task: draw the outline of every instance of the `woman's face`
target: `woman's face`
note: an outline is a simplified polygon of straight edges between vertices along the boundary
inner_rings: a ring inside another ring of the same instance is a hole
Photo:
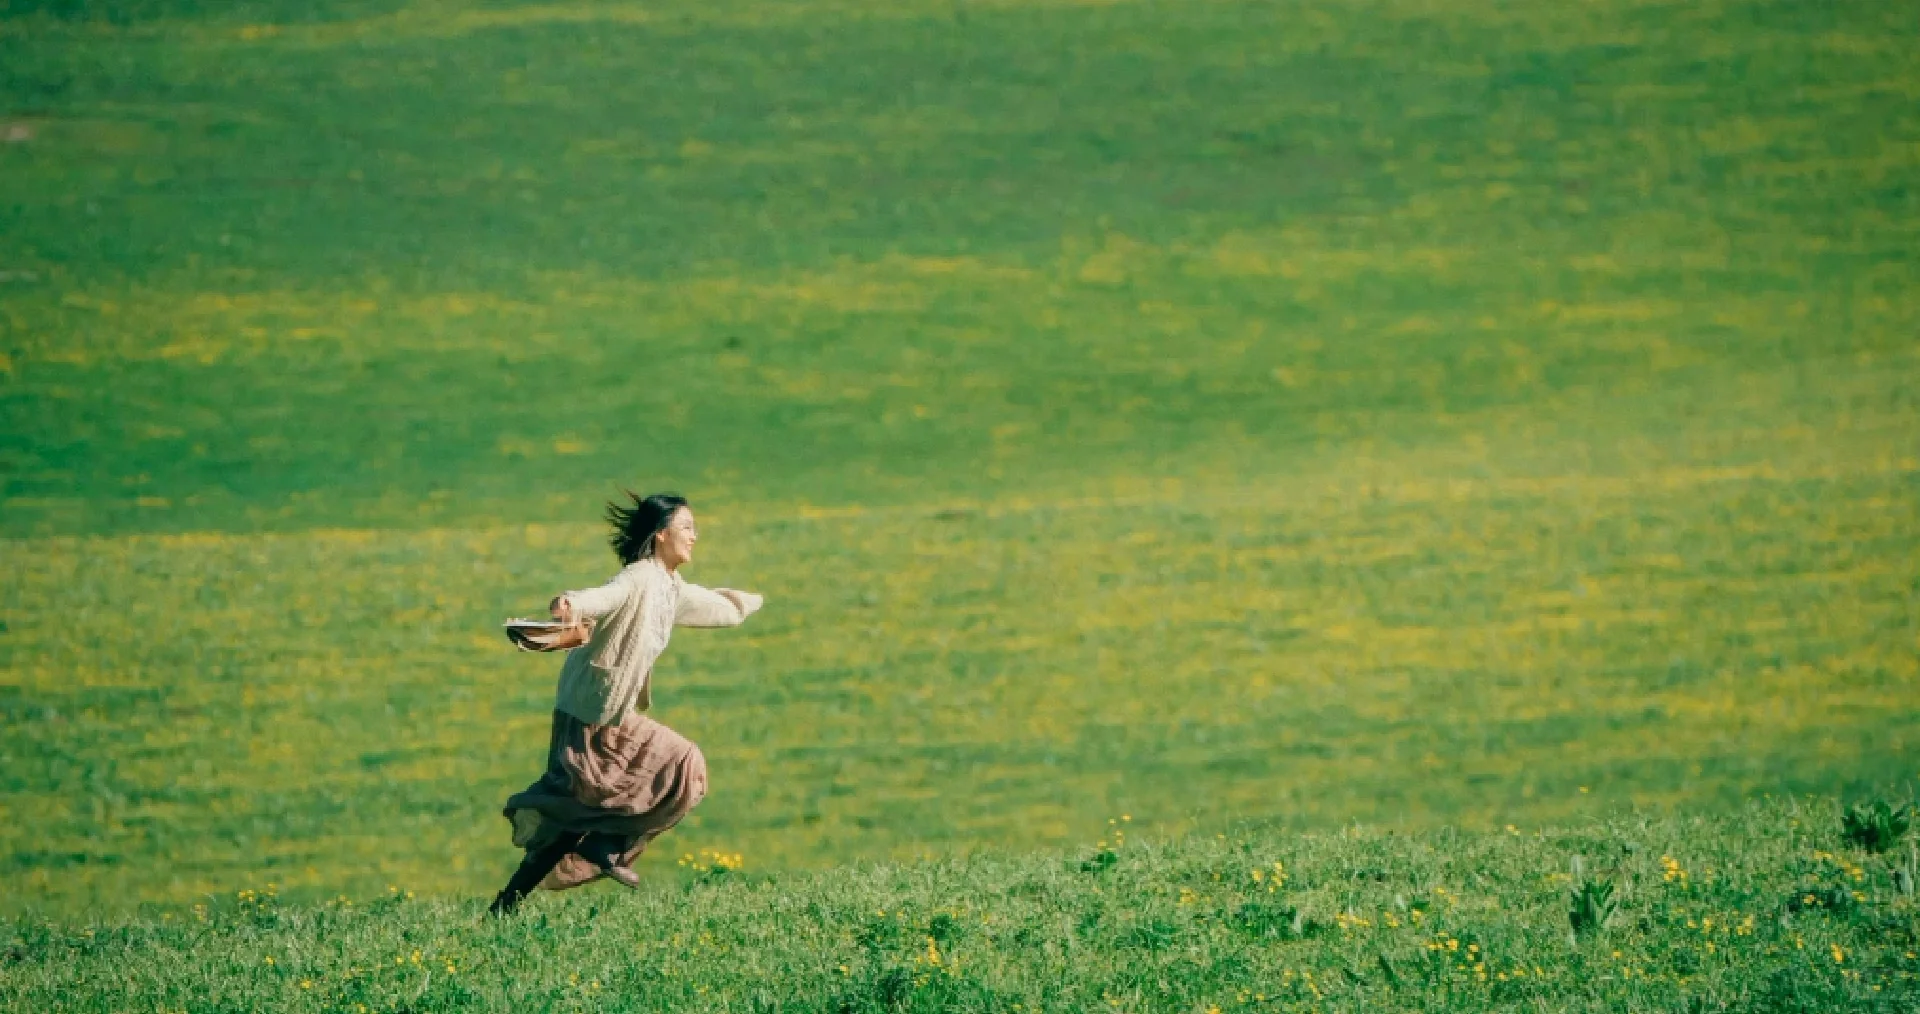
[[[656,547],[655,554],[661,563],[669,569],[673,569],[691,560],[698,536],[694,518],[690,509],[682,507],[675,511],[666,528],[655,535]]]

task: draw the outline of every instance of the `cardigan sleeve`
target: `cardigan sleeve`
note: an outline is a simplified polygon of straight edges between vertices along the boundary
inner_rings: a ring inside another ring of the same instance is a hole
[[[762,606],[763,597],[756,594],[725,589],[713,590],[689,582],[681,586],[675,620],[676,625],[694,627],[725,627],[737,625]]]
[[[626,602],[633,590],[625,570],[604,585],[594,588],[564,592],[562,597],[571,607],[576,618],[601,618],[612,612]]]

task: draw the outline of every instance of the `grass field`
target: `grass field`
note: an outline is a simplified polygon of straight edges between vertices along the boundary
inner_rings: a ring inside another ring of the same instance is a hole
[[[1845,839],[1832,802],[1789,800],[1733,807],[1711,819],[1627,816],[1560,827],[1461,832],[1206,835],[1147,847],[1125,840],[1131,823],[1115,817],[1105,840],[1072,850],[768,876],[726,869],[732,857],[705,857],[633,895],[537,896],[516,920],[485,919],[479,900],[427,899],[401,888],[317,905],[289,905],[269,888],[230,893],[163,916],[106,924],[0,919],[0,1002],[35,1011],[607,1011],[878,1012],[1635,1011],[1905,1014],[1920,1000],[1920,914],[1913,893],[1915,854],[1869,853]],[[1594,898],[1576,932],[1571,897]]]
[[[1149,837],[1195,830],[1567,826],[1626,805],[1721,814],[1762,793],[1907,793],[1920,772],[1920,27],[1905,3],[1031,2],[99,4],[0,4],[0,873],[0,913],[168,912],[270,883],[292,904],[406,888],[448,899],[491,891],[514,861],[497,807],[539,770],[556,660],[509,652],[496,623],[612,571],[594,516],[621,484],[691,495],[705,535],[692,579],[765,591],[769,607],[740,631],[683,633],[657,676],[656,714],[703,745],[715,791],[645,870],[671,886],[676,854],[718,849],[757,871],[1083,843],[1123,811]]]

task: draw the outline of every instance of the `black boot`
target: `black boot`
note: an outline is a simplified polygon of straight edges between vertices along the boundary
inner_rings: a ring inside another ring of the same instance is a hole
[[[583,834],[562,834],[554,841],[540,848],[527,850],[519,867],[493,901],[488,910],[490,915],[501,916],[512,914],[518,906],[562,860],[580,844]]]

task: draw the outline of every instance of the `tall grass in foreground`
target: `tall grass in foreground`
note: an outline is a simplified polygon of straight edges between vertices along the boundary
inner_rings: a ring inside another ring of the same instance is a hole
[[[1309,836],[1248,832],[1141,846],[1127,840],[1125,814],[1098,845],[1078,851],[760,876],[725,854],[683,859],[680,879],[628,894],[609,887],[536,898],[519,918],[495,922],[481,915],[481,901],[419,901],[400,884],[379,898],[283,906],[271,890],[243,890],[187,909],[94,926],[23,919],[0,924],[0,1003],[19,1010],[684,1011],[1061,1011],[1418,1010],[1907,1011],[1920,1001],[1920,913],[1912,888],[1912,841],[1869,852],[1831,801],[1767,800],[1709,819],[1625,814],[1568,828],[1398,834],[1359,829]],[[1606,918],[1582,917],[1582,904],[1609,893]]]

